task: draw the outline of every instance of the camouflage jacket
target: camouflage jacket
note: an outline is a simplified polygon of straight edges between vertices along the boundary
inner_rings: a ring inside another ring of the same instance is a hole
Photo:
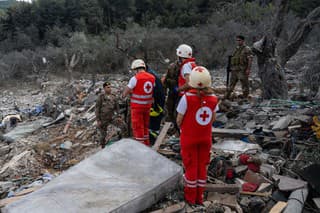
[[[104,125],[109,124],[112,120],[115,114],[115,113],[119,112],[119,106],[117,100],[115,96],[111,94],[109,95],[103,93],[99,95],[97,100],[96,103],[96,108],[95,112],[96,118],[99,122],[100,120],[103,126]]]
[[[174,89],[174,88],[178,86],[178,82],[179,72],[180,67],[178,63],[179,62],[173,62],[175,63],[171,63],[168,68],[167,71],[164,82],[164,87],[165,89],[169,89],[170,91]]]
[[[253,57],[253,54],[250,48],[250,47],[243,45],[245,46],[238,46],[232,55],[231,60],[231,70],[240,71],[245,71],[248,66],[248,58]]]

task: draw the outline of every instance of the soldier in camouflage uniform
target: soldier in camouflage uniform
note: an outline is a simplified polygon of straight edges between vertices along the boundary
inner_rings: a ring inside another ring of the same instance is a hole
[[[97,124],[99,135],[99,141],[102,148],[104,148],[106,144],[109,141],[106,141],[106,136],[107,138],[108,134],[111,134],[112,128],[113,129],[110,124],[114,124],[116,122],[113,120],[115,116],[119,111],[119,106],[115,96],[111,93],[111,85],[108,81],[103,84],[104,93],[100,94],[96,102],[96,108],[95,112]]]
[[[164,81],[164,87],[166,92],[168,89],[168,95],[166,100],[167,116],[166,120],[175,123],[176,121],[176,107],[178,99],[178,94],[177,90],[178,86],[178,79],[180,67],[180,65],[178,61],[175,62],[170,64],[167,71]]]
[[[251,69],[251,67],[253,56],[251,49],[247,45],[246,47],[244,39],[245,40],[244,36],[240,35],[239,34],[236,38],[238,45],[232,55],[231,60],[231,76],[230,85],[227,91],[226,98],[230,98],[230,96],[234,89],[238,81],[239,79],[240,81],[242,86],[243,98],[247,98],[249,94],[249,76]]]

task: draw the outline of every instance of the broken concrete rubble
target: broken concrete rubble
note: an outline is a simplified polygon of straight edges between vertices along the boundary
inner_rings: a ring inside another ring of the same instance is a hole
[[[254,153],[261,149],[261,147],[257,144],[252,144],[244,142],[240,140],[223,140],[225,141],[218,142],[214,144],[213,143],[213,148],[218,150],[222,150],[225,152],[229,152],[236,153],[234,152],[245,153],[252,152]]]
[[[299,189],[292,192],[289,198],[288,203],[284,211],[284,213],[298,213],[302,212],[303,207],[306,200],[308,196],[308,189],[306,188],[302,188],[304,189]]]
[[[267,213],[276,203],[271,196],[281,193],[283,197],[283,202],[287,202],[289,194],[279,190],[279,184],[270,177],[275,174],[296,179],[301,177],[304,181],[308,181],[309,197],[313,196],[316,190],[313,179],[300,173],[299,170],[307,168],[311,165],[320,161],[319,141],[311,127],[310,118],[320,113],[320,107],[313,104],[300,104],[298,109],[291,109],[292,103],[288,101],[284,102],[279,100],[263,101],[257,96],[253,95],[247,102],[236,99],[225,104],[223,100],[220,114],[213,132],[214,142],[217,146],[224,143],[233,146],[232,141],[241,141],[240,144],[253,145],[260,148],[254,149],[255,154],[262,162],[258,176],[268,179],[272,182],[262,183],[255,192],[241,192],[236,194],[236,202],[240,204],[243,212],[262,209]],[[15,161],[14,166],[10,166],[0,177],[2,181],[14,182],[14,189],[3,193],[3,196],[10,196],[16,193],[20,185],[27,185],[31,184],[48,169],[56,175],[100,150],[96,141],[94,106],[93,100],[95,99],[97,90],[101,85],[103,81],[98,81],[91,92],[87,92],[92,83],[88,81],[74,81],[69,85],[53,84],[41,90],[32,90],[23,94],[38,105],[45,105],[43,114],[50,116],[52,120],[57,119],[59,114],[63,112],[64,117],[52,123],[48,122],[46,128],[41,128],[9,144],[5,143],[0,144],[0,164],[2,169],[6,163]],[[246,147],[230,151],[213,148],[212,159],[224,157],[224,166],[220,167],[221,171],[218,177],[208,174],[208,184],[230,185],[225,187],[219,187],[221,193],[230,189],[234,183],[244,178],[248,168],[239,164],[239,155],[245,153]],[[179,139],[171,140],[166,134],[158,152],[175,162],[181,165]],[[176,190],[167,194],[164,199],[153,205],[148,206],[147,212],[166,208],[182,202],[183,198],[181,190]],[[7,100],[8,105],[1,105],[0,110],[2,115],[7,115],[7,112],[17,113],[13,108],[12,94]],[[205,206],[206,210],[221,209],[232,212],[233,208],[207,200],[209,204]],[[71,112],[77,115],[66,134],[62,133]],[[288,123],[274,131],[273,127],[283,118],[292,117]],[[33,103],[28,106],[13,98],[21,109],[34,108]],[[25,121],[32,122],[42,117],[31,114]],[[16,162],[14,156],[18,156],[25,151],[32,151]],[[44,98],[39,99],[49,91],[51,100],[44,103]],[[231,176],[228,180],[226,176],[228,170]],[[118,85],[115,91],[121,93],[117,90],[123,87]],[[53,89],[60,86],[59,90]],[[81,92],[87,93],[80,96]],[[311,177],[316,176],[311,172]],[[34,93],[34,97],[28,95]]]
[[[3,135],[3,138],[8,141],[15,141],[26,136],[27,135],[35,131],[40,128],[41,128],[44,123],[48,122],[48,118],[41,118],[36,121],[28,123],[21,124],[19,125],[11,131]]]
[[[294,179],[289,177],[278,175],[272,175],[273,179],[277,181],[279,180],[278,186],[280,190],[285,191],[292,191],[298,189],[303,188],[307,186],[307,182],[300,180]]]

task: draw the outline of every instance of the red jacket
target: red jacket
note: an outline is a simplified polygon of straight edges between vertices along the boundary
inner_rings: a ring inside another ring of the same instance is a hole
[[[187,109],[184,116],[181,126],[181,134],[186,135],[184,136],[192,137],[196,139],[211,139],[212,135],[212,125],[211,120],[218,102],[218,98],[213,94],[209,95],[201,94],[201,99],[197,95],[197,91],[193,89],[185,93],[187,104]]]
[[[131,98],[131,107],[134,108],[150,108],[153,100],[153,92],[155,81],[155,77],[151,74],[144,71],[143,71],[136,74],[135,77],[137,80],[136,86],[133,88]]]
[[[178,80],[178,87],[179,87],[183,86],[186,82],[186,78],[185,80],[184,76],[182,72],[182,69],[185,64],[190,63],[192,68],[192,69],[197,66],[195,62],[195,58],[188,58],[190,59],[185,59],[180,66],[180,68]],[[178,94],[181,96],[186,92],[184,91],[182,91]]]

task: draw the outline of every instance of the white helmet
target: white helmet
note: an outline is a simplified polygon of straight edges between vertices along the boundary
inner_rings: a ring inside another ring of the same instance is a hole
[[[146,66],[144,61],[140,59],[137,59],[133,61],[131,65],[131,69],[133,70],[138,68],[142,68],[146,69]]]
[[[189,45],[183,44],[181,44],[177,49],[177,56],[184,58],[191,58],[192,56],[192,49]]]
[[[205,67],[201,66],[196,66],[192,71],[189,78],[189,85],[194,88],[200,88],[198,89],[209,87],[211,86],[211,76],[209,72]]]

